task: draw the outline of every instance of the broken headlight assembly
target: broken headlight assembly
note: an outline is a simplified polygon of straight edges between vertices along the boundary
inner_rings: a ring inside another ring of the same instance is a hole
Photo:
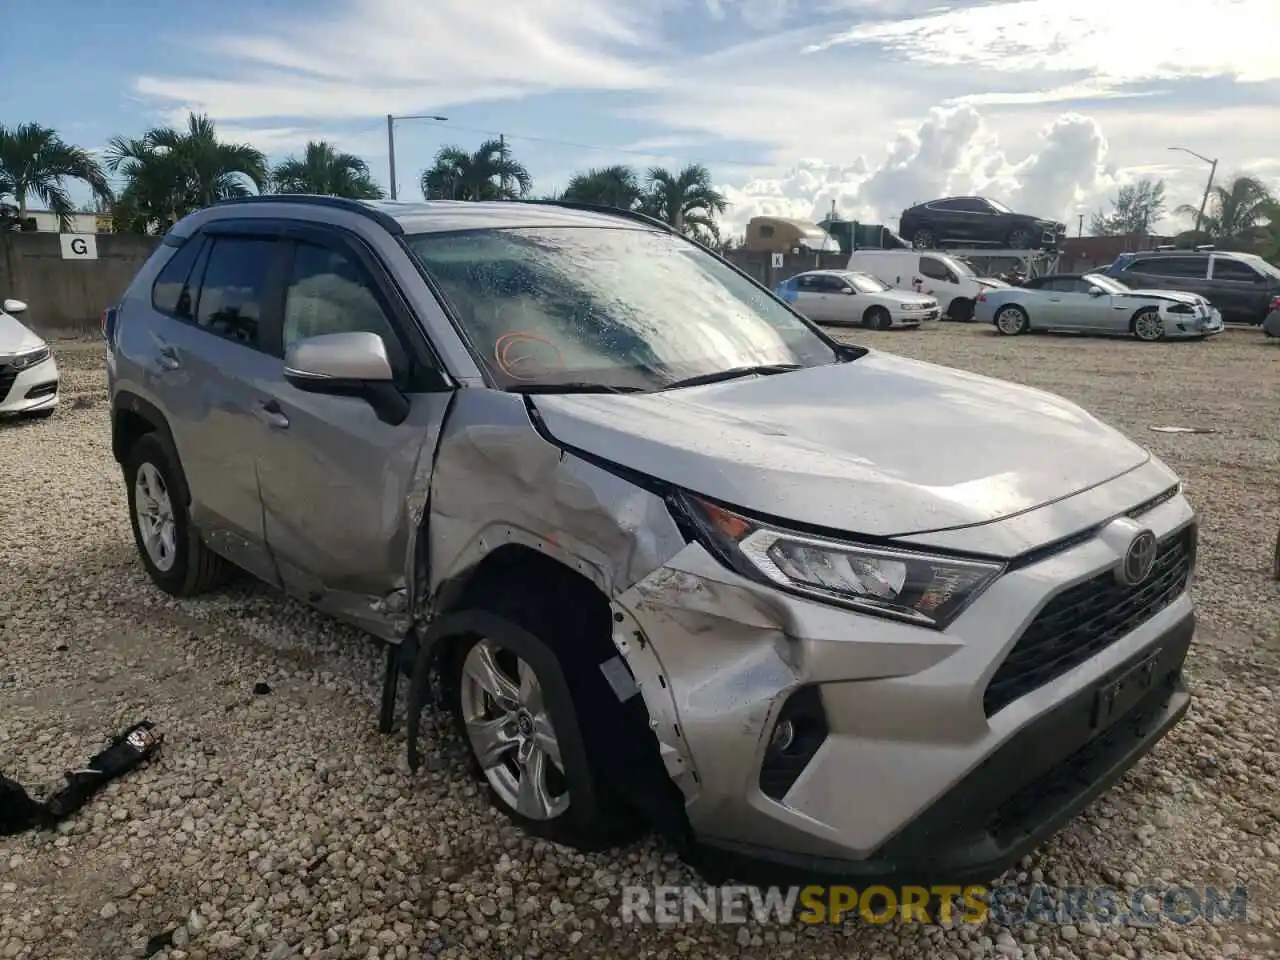
[[[732,569],[759,582],[766,582],[783,590],[868,613],[939,630],[947,626],[1004,571],[1003,563],[961,558],[810,535],[760,522],[686,493],[678,498],[684,514],[695,524],[700,541]]]

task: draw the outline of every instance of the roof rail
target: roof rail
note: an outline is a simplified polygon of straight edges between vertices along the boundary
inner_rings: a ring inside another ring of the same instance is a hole
[[[678,232],[673,226],[659,219],[634,210],[612,207],[607,205],[568,200],[548,199],[528,199],[521,198],[509,202],[555,206],[584,211],[627,218],[674,233]]]
[[[1208,251],[1212,251],[1216,249],[1215,244],[1204,244],[1200,245],[1196,245],[1193,249],[1199,252]]]
[[[307,194],[260,194],[244,197],[230,198],[214,202],[210,207],[224,207],[245,204],[268,203],[291,203],[326,206],[331,208],[340,209],[370,218],[397,237],[404,234],[403,226],[391,215],[363,201],[338,196]]]
[[[1178,249],[1175,244],[1164,244],[1162,245],[1157,245],[1154,250],[1161,251],[1170,251]]]

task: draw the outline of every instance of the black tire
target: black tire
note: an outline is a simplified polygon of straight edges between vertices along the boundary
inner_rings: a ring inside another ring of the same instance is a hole
[[[1008,241],[1012,249],[1030,249],[1033,245],[1033,239],[1032,232],[1027,228],[1016,228],[1009,233]]]
[[[1280,532],[1278,532],[1275,547],[1273,561],[1273,578],[1280,582]]]
[[[136,441],[127,453],[123,466],[131,524],[139,557],[153,582],[167,594],[177,597],[195,596],[213,590],[227,580],[232,565],[205,545],[190,521],[188,499],[176,452],[155,433],[146,433]],[[150,465],[159,475],[168,494],[172,510],[174,530],[174,561],[167,570],[159,568],[149,554],[139,525],[136,486],[138,472],[145,465]]]
[[[947,315],[953,322],[969,322],[972,321],[975,303],[968,298],[958,297],[949,304],[947,310]]]
[[[915,249],[933,249],[936,244],[936,237],[932,229],[927,227],[921,227],[914,232],[911,239],[912,244]]]
[[[891,328],[892,324],[892,318],[888,311],[882,306],[871,306],[864,314],[862,321],[864,327],[882,330],[887,330]]]
[[[1154,315],[1158,320],[1159,310],[1151,307],[1138,310],[1130,320],[1130,331],[1136,338],[1145,342],[1157,342],[1165,338],[1165,332],[1161,323],[1157,335],[1148,335],[1143,332],[1147,328],[1142,325],[1142,321]]]
[[[34,421],[48,420],[54,415],[56,408],[51,407],[49,408],[30,412],[23,414],[23,418]]]
[[[1024,308],[1017,305],[1008,305],[998,309],[993,319],[994,325],[998,333],[1007,336],[1016,336],[1026,333],[1030,327],[1029,316]],[[1001,322],[1001,317],[1007,315],[1008,318],[1003,326]]]
[[[561,754],[563,785],[569,794],[568,808],[548,820],[526,817],[505,800],[486,777],[466,728],[463,707],[462,672],[467,656],[482,638],[476,635],[458,638],[449,649],[443,672],[445,700],[465,749],[472,774],[483,784],[493,806],[514,823],[532,835],[584,851],[604,850],[634,840],[644,832],[644,823],[596,773],[591,762],[573,688],[574,684],[544,635],[573,641],[573,618],[555,612],[532,591],[515,590],[509,596],[488,598],[483,639],[514,655],[532,667],[543,692]],[[592,723],[604,722],[593,714]],[[576,652],[586,654],[579,645]]]

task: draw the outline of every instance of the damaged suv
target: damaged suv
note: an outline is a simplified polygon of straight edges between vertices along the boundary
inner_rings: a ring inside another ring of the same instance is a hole
[[[211,589],[237,566],[389,644],[387,704],[408,672],[411,759],[428,690],[443,697],[496,806],[533,833],[582,848],[599,848],[656,827],[708,875],[763,883],[808,876],[949,883],[991,880],[1112,784],[1177,722],[1190,702],[1180,671],[1195,629],[1190,593],[1197,521],[1175,475],[1150,453],[1071,403],[1037,390],[835,342],[763,287],[700,245],[643,216],[561,203],[364,203],[327,197],[265,197],[219,203],[178,222],[106,318],[115,456],[122,466],[139,557],[157,586],[178,597]]]

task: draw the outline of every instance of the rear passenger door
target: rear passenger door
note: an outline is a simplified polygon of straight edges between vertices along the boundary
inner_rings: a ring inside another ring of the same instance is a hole
[[[820,321],[828,319],[827,312],[829,308],[826,297],[827,291],[823,282],[825,278],[815,274],[807,274],[797,277],[797,295],[796,306],[803,315],[811,320]]]
[[[161,271],[153,288],[153,309],[175,322],[153,324],[151,387],[170,424],[190,492],[192,519],[212,548],[269,583],[278,583],[265,541],[255,462],[265,431],[253,414],[254,384],[270,378],[279,365],[276,339],[281,245],[277,227],[263,221],[236,224],[224,221],[209,226],[188,240]]]
[[[267,539],[287,590],[378,635],[387,637],[392,631],[381,601],[404,586],[412,531],[417,522],[410,505],[423,509],[437,440],[452,393],[442,388],[439,367],[389,272],[359,238],[339,229],[309,224],[292,228],[285,257],[280,340],[285,351],[292,342],[328,333],[364,331],[382,336],[399,388],[411,401],[408,418],[396,426],[382,421],[365,398],[299,391],[284,379],[282,363],[260,387],[271,421],[270,434],[258,460]]]
[[[1267,278],[1245,262],[1224,256],[1213,256],[1212,261],[1211,291],[1208,300],[1221,311],[1224,321],[1256,324],[1265,318],[1270,297],[1270,286]]]

